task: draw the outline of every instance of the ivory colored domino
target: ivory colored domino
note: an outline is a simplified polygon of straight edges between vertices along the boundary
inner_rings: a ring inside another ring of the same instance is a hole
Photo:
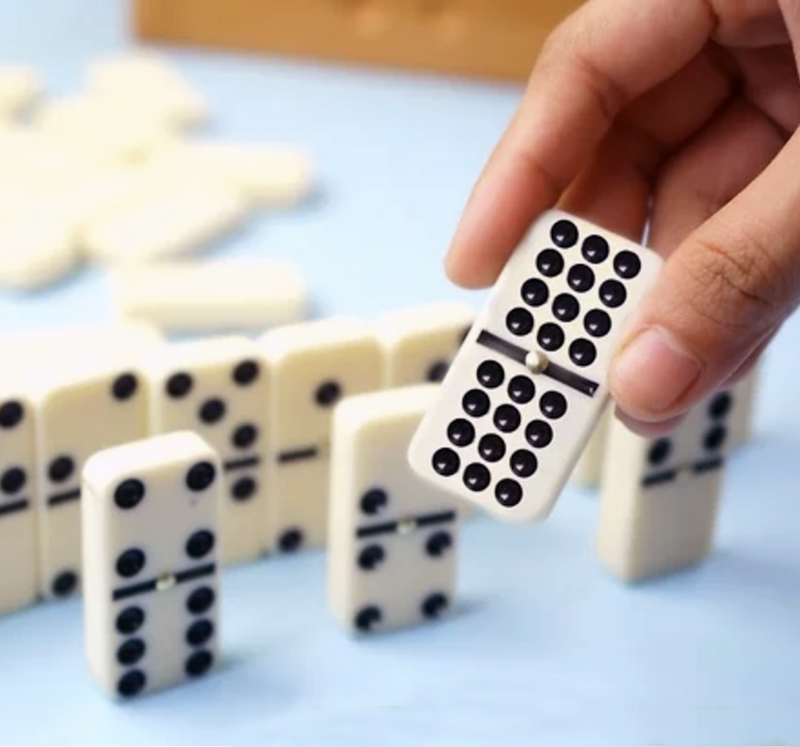
[[[763,374],[763,364],[758,364],[751,372],[732,387],[731,391],[736,400],[736,406],[731,416],[730,429],[730,439],[731,449],[737,449],[745,445],[751,440],[753,433],[753,422],[760,381]]]
[[[201,173],[215,176],[239,190],[246,196],[258,204],[279,207],[289,207],[308,199],[314,185],[313,167],[310,155],[301,150],[287,145],[196,140],[192,141],[178,141],[155,156],[156,161],[162,161],[166,167],[175,169],[185,173]]]
[[[202,251],[243,224],[249,213],[247,202],[233,190],[225,186],[188,179],[174,181],[90,224],[82,236],[82,242],[91,259],[107,264],[144,262]]]
[[[305,316],[307,297],[306,284],[295,266],[287,260],[260,258],[192,261],[164,261],[118,268],[110,274],[111,296],[118,318],[146,321],[167,332],[226,331],[249,329],[299,321]]]
[[[593,488],[599,485],[601,479],[603,463],[608,437],[608,433],[614,410],[613,403],[605,410],[584,449],[570,477],[570,481],[582,487]]]
[[[195,433],[180,431],[140,440],[95,453],[84,466],[82,483],[83,563],[86,574],[84,609],[86,654],[91,671],[101,688],[114,698],[128,699],[171,687],[208,674],[213,668],[219,649],[219,619],[218,513],[222,466],[214,449]]]
[[[32,68],[19,65],[0,65],[0,116],[16,116],[33,105],[42,93],[43,85],[41,78]]]
[[[100,58],[89,65],[86,75],[88,88],[92,95],[110,102],[123,109],[135,111],[155,121],[160,121],[174,130],[182,130],[200,125],[208,119],[208,107],[202,96],[177,69],[163,57],[151,51],[139,49]]]

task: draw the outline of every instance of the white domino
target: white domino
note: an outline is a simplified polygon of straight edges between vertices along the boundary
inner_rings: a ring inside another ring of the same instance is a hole
[[[395,387],[426,383],[438,383],[442,381],[454,357],[475,319],[475,311],[467,303],[432,303],[386,313],[377,320],[376,328],[384,353],[384,387]]]
[[[731,416],[730,431],[730,445],[732,450],[737,449],[747,444],[753,436],[755,408],[757,404],[760,384],[763,373],[763,364],[759,364],[743,378],[730,388],[736,400],[736,406]]]
[[[36,414],[37,503],[39,512],[39,581],[41,593],[45,598],[65,598],[81,591],[80,547],[81,537],[80,512],[80,472],[85,461],[96,451],[147,436],[148,430],[148,392],[141,364],[144,355],[163,341],[146,327],[110,328],[105,336],[99,326],[93,335],[66,337],[45,355],[33,353],[21,366],[28,366],[25,374]]]
[[[307,292],[306,283],[293,263],[286,260],[266,258],[192,261],[163,261],[117,268],[110,276],[111,299],[119,319],[148,321],[166,332],[237,331],[299,321],[306,316]]]
[[[82,242],[91,259],[108,264],[136,263],[184,255],[204,250],[242,226],[249,213],[247,202],[229,187],[208,182],[180,179],[172,180],[133,203],[125,205],[90,224],[83,234]]]
[[[38,572],[37,537],[38,513],[35,497],[36,464],[35,459],[35,420],[33,404],[25,391],[24,385],[6,370],[0,378],[0,568],[0,616],[29,606],[38,599]]]
[[[204,123],[208,117],[208,107],[202,96],[177,69],[164,58],[151,51],[134,50],[127,52],[100,58],[91,63],[87,71],[87,87],[91,94],[118,107],[167,125],[174,130],[184,130]]]
[[[286,325],[269,331],[260,338],[263,358],[270,369],[271,389],[269,401],[266,406],[270,422],[268,440],[271,450],[269,470],[269,526],[273,534],[267,540],[267,549],[286,552],[323,546],[327,535],[331,416],[335,406],[346,397],[381,388],[382,354],[374,329],[367,322],[347,317],[334,317],[329,319]]]
[[[509,522],[541,521],[549,514],[609,400],[606,371],[623,323],[654,283],[663,262],[657,254],[578,218],[552,210],[541,216],[508,262],[444,380],[440,396],[425,417],[410,446],[409,457],[416,472],[433,483]]]
[[[264,550],[268,537],[267,487],[269,404],[269,373],[261,361],[259,346],[249,338],[229,336],[173,344],[157,352],[145,363],[151,392],[151,433],[164,433],[180,430],[195,431],[217,450],[222,461],[223,473],[220,478],[224,494],[220,518],[221,543],[220,557],[225,564],[255,560]]]
[[[87,462],[83,472],[83,554],[86,582],[84,606],[86,652],[92,674],[107,693],[121,699],[129,699],[199,678],[212,670],[219,651],[219,576],[216,547],[221,467],[217,453],[195,433],[180,432],[146,439],[99,452]]]
[[[306,200],[314,189],[314,176],[312,160],[309,154],[300,149],[286,145],[220,141],[179,141],[155,154],[154,161],[162,164],[164,168],[174,169],[185,173],[198,173],[207,177],[212,176],[228,184],[259,205],[278,207],[290,207]]]
[[[712,396],[690,412],[684,421],[667,436],[652,440],[635,435],[618,419],[611,422],[602,479],[600,516],[597,544],[597,551],[600,563],[614,575],[628,582],[637,582],[693,566],[705,559],[712,547],[726,455],[730,452],[730,428],[737,405],[733,391],[727,390]]]
[[[31,68],[18,65],[0,65],[0,116],[16,116],[32,106],[43,92],[43,84],[39,75]]]
[[[412,473],[406,457],[409,442],[426,409],[430,407],[439,388],[435,385],[419,385],[353,397],[341,403],[334,413],[332,443],[331,502],[328,544],[328,598],[334,616],[344,629],[355,634],[382,632],[402,628],[441,617],[452,605],[456,579],[458,512],[454,499]]]

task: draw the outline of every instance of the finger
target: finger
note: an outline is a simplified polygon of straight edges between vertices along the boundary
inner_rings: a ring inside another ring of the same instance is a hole
[[[782,149],[783,135],[752,106],[743,102],[733,105],[703,132],[673,165],[656,194],[652,242],[662,252],[669,255],[682,229],[677,229],[683,212],[715,213],[673,251],[655,287],[630,322],[609,371],[609,386],[618,405],[632,418],[649,422],[664,421],[686,411],[723,382],[754,350],[795,305],[800,288],[800,228],[795,216],[800,208],[800,189],[796,177],[800,156],[800,136],[796,136]]]
[[[774,328],[757,346],[744,362],[737,368],[733,372],[724,382],[725,387],[732,386],[736,384],[744,378],[748,376],[760,362],[765,352],[780,330],[780,325]]]
[[[635,98],[669,78],[700,53],[716,24],[706,0],[648,0],[595,0],[586,4],[551,35],[534,69],[522,103],[475,188],[446,261],[447,274],[457,283],[475,288],[492,282],[537,213],[554,204],[573,180],[612,125],[618,112]]]

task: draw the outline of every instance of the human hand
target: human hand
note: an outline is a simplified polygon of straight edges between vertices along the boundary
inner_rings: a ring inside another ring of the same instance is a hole
[[[460,286],[476,288],[490,286],[538,213],[554,204],[639,242],[650,219],[649,245],[668,258],[657,285],[627,326],[610,368],[609,383],[619,416],[636,432],[652,436],[670,429],[690,407],[714,390],[746,374],[800,299],[800,136],[794,133],[800,121],[800,90],[794,46],[800,53],[800,3],[787,0],[591,0],[551,35],[533,71],[523,101],[475,187],[446,260],[447,275]]]

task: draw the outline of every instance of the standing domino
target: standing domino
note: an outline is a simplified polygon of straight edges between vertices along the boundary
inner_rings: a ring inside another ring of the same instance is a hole
[[[268,535],[267,490],[267,447],[269,387],[267,372],[261,363],[258,344],[244,337],[222,337],[169,345],[152,356],[146,365],[151,394],[151,432],[155,434],[183,430],[195,431],[217,450],[222,459],[224,494],[220,519],[220,555],[224,564],[253,560],[262,552]]]
[[[456,538],[458,515],[453,498],[418,478],[411,470],[406,457],[408,444],[426,409],[431,405],[439,388],[434,385],[420,385],[353,397],[339,405],[334,415],[332,442],[331,509],[328,548],[328,593],[332,610],[339,623],[350,632],[363,633],[401,628],[441,616],[450,606],[456,575]]]
[[[416,384],[441,382],[474,321],[475,313],[469,305],[462,303],[436,303],[390,312],[378,319],[377,324],[378,335],[384,352],[384,386],[388,388]]]
[[[336,317],[323,320],[283,326],[268,332],[261,337],[262,352],[271,372],[271,393],[266,408],[270,415],[270,432],[268,438],[272,452],[269,474],[269,518],[267,522],[272,534],[267,541],[267,549],[291,552],[300,548],[321,547],[325,542],[328,522],[329,456],[331,417],[334,407],[345,397],[380,388],[382,359],[380,346],[370,325],[357,319]]]
[[[626,581],[636,582],[696,565],[704,559],[711,549],[723,476],[724,460],[729,450],[729,427],[737,406],[731,391],[727,390],[716,394],[691,411],[669,436],[651,440],[636,435],[618,420],[612,421],[603,473],[597,550],[600,563],[615,575]]]
[[[754,416],[759,384],[762,376],[763,364],[759,364],[743,378],[736,383],[731,389],[737,405],[731,417],[730,430],[730,449],[734,450],[748,443],[752,436]]]
[[[83,553],[86,582],[84,607],[86,651],[92,673],[106,692],[124,698],[163,689],[206,674],[212,667],[218,652],[218,609],[219,577],[215,548],[220,487],[220,463],[216,452],[195,433],[176,432],[101,451],[87,461],[83,474]]]
[[[13,117],[18,115],[27,109],[39,98],[43,91],[43,82],[34,69],[23,66],[11,65],[1,65],[0,70],[0,116],[8,116]]]
[[[408,456],[416,473],[509,522],[543,520],[552,508],[608,402],[607,367],[623,323],[655,281],[663,262],[657,254],[577,218],[551,210],[538,220],[523,243],[511,257],[443,383],[441,393],[413,438]]]
[[[614,418],[614,405],[610,404],[604,411],[599,420],[596,427],[589,438],[583,451],[570,477],[570,481],[585,488],[595,488],[600,482],[611,420]]]
[[[143,353],[161,341],[143,328],[140,334],[128,334],[118,340],[106,339],[104,349],[92,352],[62,348],[63,357],[51,367],[37,367],[29,373],[36,411],[37,497],[40,514],[39,550],[40,554],[40,587],[42,595],[48,598],[69,596],[80,591],[81,526],[80,521],[80,472],[85,461],[97,451],[147,436],[148,394],[140,363]]]
[[[12,379],[6,371],[0,383],[0,568],[0,616],[34,603],[38,595],[37,522],[38,514],[35,498],[35,422],[33,406],[20,384]]]

